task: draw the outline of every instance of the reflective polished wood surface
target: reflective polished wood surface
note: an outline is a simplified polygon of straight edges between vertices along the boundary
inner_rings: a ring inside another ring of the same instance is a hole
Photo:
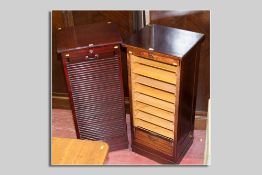
[[[204,39],[204,35],[199,33],[168,27],[154,24],[153,25],[147,26],[142,30],[133,35],[124,41],[125,46],[126,45],[130,45],[135,47],[142,48],[148,50],[152,50],[152,51],[170,55],[181,58],[191,49],[199,42]]]
[[[71,27],[65,29],[58,32],[57,37],[57,52],[60,53],[64,51],[68,51],[72,50],[81,49],[86,47],[90,47],[103,45],[108,44],[117,44],[122,41],[121,37],[116,25],[110,22],[106,23],[107,22],[101,22],[103,23],[89,24]]]

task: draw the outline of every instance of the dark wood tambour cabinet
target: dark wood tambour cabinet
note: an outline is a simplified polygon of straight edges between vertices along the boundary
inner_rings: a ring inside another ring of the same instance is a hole
[[[200,43],[204,38],[203,34],[157,25],[149,25],[144,28],[124,41],[124,45],[127,49],[129,84],[129,88],[131,100],[132,150],[138,153],[160,162],[169,164],[174,163],[179,163],[193,142],[194,120],[196,101],[198,69],[200,47]]]
[[[127,148],[128,146],[124,104],[124,97],[122,79],[120,44],[122,41],[116,26],[112,23],[108,22],[109,23],[99,23],[66,28],[58,32],[57,37],[57,52],[61,55],[71,103],[78,138],[82,139],[97,140],[102,140],[107,142],[110,147],[110,151]]]

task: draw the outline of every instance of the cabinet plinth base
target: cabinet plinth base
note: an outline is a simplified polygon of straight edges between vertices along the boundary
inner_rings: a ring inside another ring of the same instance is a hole
[[[152,150],[153,149],[147,147],[141,146],[138,144],[134,143],[132,146],[132,151],[144,156],[157,162],[163,164],[179,164],[192,144],[194,139],[193,137],[189,140],[187,140],[187,145],[182,148],[184,149],[179,157],[173,157],[166,155],[167,156],[160,155],[156,152]]]

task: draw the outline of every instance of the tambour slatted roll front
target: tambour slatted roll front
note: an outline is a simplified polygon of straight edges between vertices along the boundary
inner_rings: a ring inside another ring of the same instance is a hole
[[[124,45],[127,49],[128,67],[129,87],[131,108],[132,140],[132,150],[143,155],[162,163],[179,163],[189,148],[193,141],[194,119],[196,96],[200,44],[203,39],[203,34],[183,30],[157,25],[149,25],[144,28],[124,41]]]
[[[165,83],[172,86],[174,90],[176,85],[177,71],[177,65],[170,65],[140,57],[134,55],[130,55],[130,66],[132,70],[131,76],[132,82],[132,90],[133,102],[132,100],[133,108],[133,118],[134,126],[140,128],[154,132],[173,141],[174,137],[174,120],[171,121],[166,119],[166,115],[172,118],[175,111],[175,92],[170,92],[165,89],[165,85],[157,86],[156,88],[152,82]],[[140,107],[140,103],[147,105],[156,109],[159,109],[167,113],[163,115],[163,112],[158,115],[158,112],[151,114],[153,113],[143,111]],[[133,79],[133,76],[140,77],[144,77],[148,78],[148,85],[144,85],[143,82],[137,82],[136,79]]]
[[[58,35],[58,53],[61,54],[64,67],[64,71],[66,78],[72,106],[78,138],[81,139],[98,140],[102,140],[108,143],[110,151],[127,148],[128,144],[127,137],[123,90],[122,79],[120,48],[121,39],[115,25],[111,23],[97,23],[99,24],[86,25],[68,28],[60,31]]]

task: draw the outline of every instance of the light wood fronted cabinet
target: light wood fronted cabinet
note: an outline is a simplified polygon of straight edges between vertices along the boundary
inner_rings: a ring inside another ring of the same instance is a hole
[[[203,34],[157,25],[149,25],[144,28],[124,41],[123,46],[127,48],[127,55],[129,87],[129,91],[131,102],[131,118],[132,140],[132,150],[138,153],[162,163],[170,164],[175,163],[179,163],[193,142],[193,137],[195,114],[197,86],[198,67],[200,56],[200,45],[204,38]]]

